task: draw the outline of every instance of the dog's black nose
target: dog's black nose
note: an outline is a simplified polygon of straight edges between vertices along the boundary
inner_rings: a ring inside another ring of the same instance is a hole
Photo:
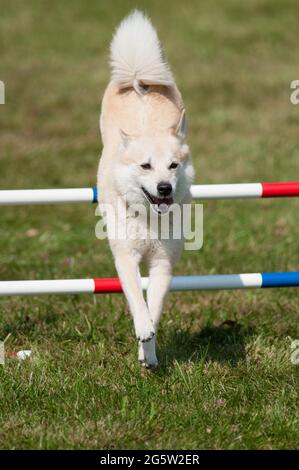
[[[164,182],[160,182],[157,186],[157,188],[159,195],[167,197],[165,196],[169,196],[172,191],[172,185],[170,183]]]

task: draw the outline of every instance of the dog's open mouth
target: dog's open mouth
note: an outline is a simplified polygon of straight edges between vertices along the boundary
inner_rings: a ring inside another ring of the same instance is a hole
[[[166,197],[160,198],[152,195],[143,187],[142,186],[142,190],[147,199],[155,211],[160,214],[164,214],[168,212],[169,208],[173,203],[174,201],[172,197]]]

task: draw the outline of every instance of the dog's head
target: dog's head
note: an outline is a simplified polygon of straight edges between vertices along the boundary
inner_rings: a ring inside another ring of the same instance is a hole
[[[173,203],[180,203],[188,192],[193,178],[193,170],[188,146],[185,142],[186,134],[186,123],[185,112],[183,111],[178,125],[164,132],[149,136],[135,137],[126,134],[120,129],[121,138],[120,153],[116,170],[116,181],[119,192],[126,200],[128,204],[148,204],[158,213],[162,214],[167,212]]]

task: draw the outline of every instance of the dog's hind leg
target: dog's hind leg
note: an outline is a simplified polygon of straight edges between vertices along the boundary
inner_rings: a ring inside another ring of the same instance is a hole
[[[149,285],[147,291],[147,303],[151,318],[153,322],[156,332],[158,327],[159,321],[162,313],[164,301],[170,285],[172,268],[170,260],[165,259],[156,259],[151,262],[149,274]],[[156,367],[158,363],[156,355],[155,344],[155,336],[148,343],[139,343],[139,361],[144,363],[147,367],[152,368]]]
[[[131,313],[133,317],[134,325],[137,338],[141,342],[145,342],[150,340],[154,337],[155,331],[153,322],[150,316],[146,302],[145,302],[142,290],[139,268],[139,261],[138,257],[130,254],[126,254],[124,255],[119,255],[115,257],[115,263],[122,286],[124,292],[128,302]]]

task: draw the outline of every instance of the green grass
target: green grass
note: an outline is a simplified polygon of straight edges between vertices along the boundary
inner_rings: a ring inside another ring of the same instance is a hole
[[[6,351],[33,349],[33,360],[19,363],[9,358],[0,370],[0,448],[48,449],[65,448],[152,448],[251,449],[298,448],[298,367],[290,363],[290,342],[298,337],[298,289],[260,291],[171,294],[166,305],[158,340],[160,367],[154,374],[141,370],[136,362],[137,346],[123,296],[79,296],[0,299],[0,339],[6,339]],[[101,146],[98,129],[100,100],[109,77],[107,58],[109,42],[115,26],[129,10],[137,5],[149,13],[157,27],[184,98],[189,116],[190,142],[197,172],[196,183],[212,183],[298,180],[299,143],[298,138],[299,108],[290,104],[290,82],[298,77],[298,7],[295,1],[255,0],[245,3],[236,1],[112,1],[55,0],[50,4],[36,0],[6,2],[0,0],[0,36],[1,46],[0,79],[6,83],[6,105],[0,107],[0,188],[80,187],[94,184]],[[38,279],[116,275],[107,242],[95,239],[95,207],[81,206],[0,208],[0,279]],[[298,216],[299,199],[256,201],[217,201],[204,204],[204,247],[197,253],[185,253],[174,273],[181,274],[299,270]],[[30,229],[36,229],[35,236],[29,237]]]

